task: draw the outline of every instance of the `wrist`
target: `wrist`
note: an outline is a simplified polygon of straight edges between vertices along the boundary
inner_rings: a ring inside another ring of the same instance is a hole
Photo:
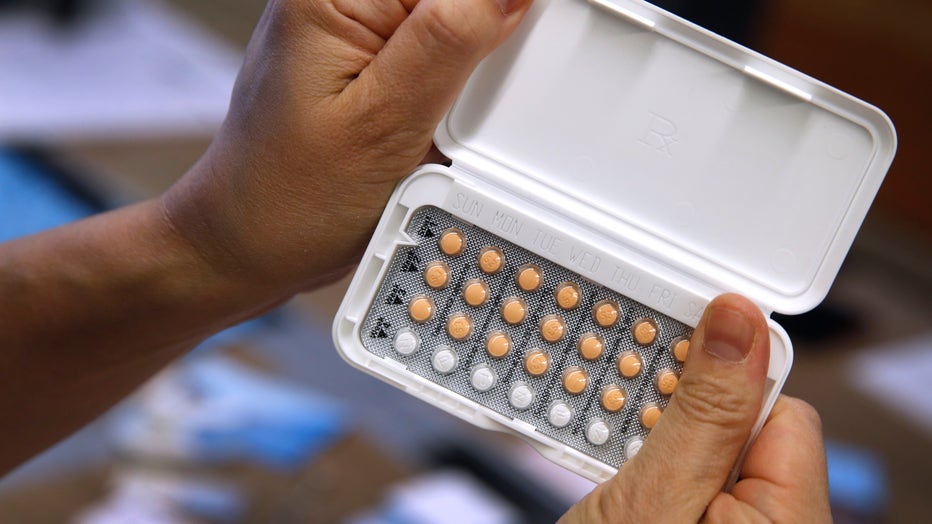
[[[343,226],[320,213],[328,211],[332,214],[340,211],[313,201],[306,195],[291,194],[278,188],[263,186],[262,181],[271,186],[271,181],[281,178],[272,162],[262,165],[262,172],[250,162],[230,161],[231,155],[213,154],[227,162],[213,160],[209,151],[191,170],[159,199],[165,222],[175,236],[211,274],[226,281],[229,287],[238,289],[262,301],[283,301],[297,293],[335,278],[349,269],[356,260],[355,246],[349,246],[339,238]],[[358,252],[365,246],[361,243]]]

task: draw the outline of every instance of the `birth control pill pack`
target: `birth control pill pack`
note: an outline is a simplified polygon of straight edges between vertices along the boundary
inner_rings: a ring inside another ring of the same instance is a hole
[[[338,352],[351,364],[477,426],[518,434],[553,461],[597,482],[608,478],[640,450],[674,394],[689,350],[689,338],[708,302],[725,291],[744,294],[769,313],[799,314],[817,305],[826,295],[895,153],[896,137],[890,120],[876,108],[639,0],[537,0],[515,34],[481,64],[433,137],[453,165],[424,165],[401,183],[392,196],[335,319],[333,333]],[[759,431],[790,370],[793,349],[784,329],[769,319],[771,353],[765,397],[754,431]]]

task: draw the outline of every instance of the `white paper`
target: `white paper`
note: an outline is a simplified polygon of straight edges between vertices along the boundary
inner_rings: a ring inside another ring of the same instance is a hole
[[[230,94],[241,60],[241,52],[222,42],[160,2],[152,0],[117,0],[101,4],[101,8],[73,27],[56,27],[34,12],[13,12],[0,17],[0,140],[38,140],[80,138],[121,138],[143,136],[211,134],[221,123],[228,107]]]

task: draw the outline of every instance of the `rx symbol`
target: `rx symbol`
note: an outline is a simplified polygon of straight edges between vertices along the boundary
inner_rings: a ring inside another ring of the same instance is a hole
[[[671,145],[676,143],[680,140],[676,137],[677,127],[672,121],[650,111],[650,120],[646,131],[642,138],[637,141],[639,143],[672,158]]]

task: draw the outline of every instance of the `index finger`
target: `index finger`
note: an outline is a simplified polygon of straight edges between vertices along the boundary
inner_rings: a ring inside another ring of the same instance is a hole
[[[749,450],[741,470],[741,478],[732,493],[738,499],[747,502],[768,515],[775,515],[769,509],[778,510],[774,505],[785,504],[787,500],[803,503],[816,514],[829,512],[827,466],[820,418],[815,409],[804,401],[784,395],[780,395],[759,435]]]

